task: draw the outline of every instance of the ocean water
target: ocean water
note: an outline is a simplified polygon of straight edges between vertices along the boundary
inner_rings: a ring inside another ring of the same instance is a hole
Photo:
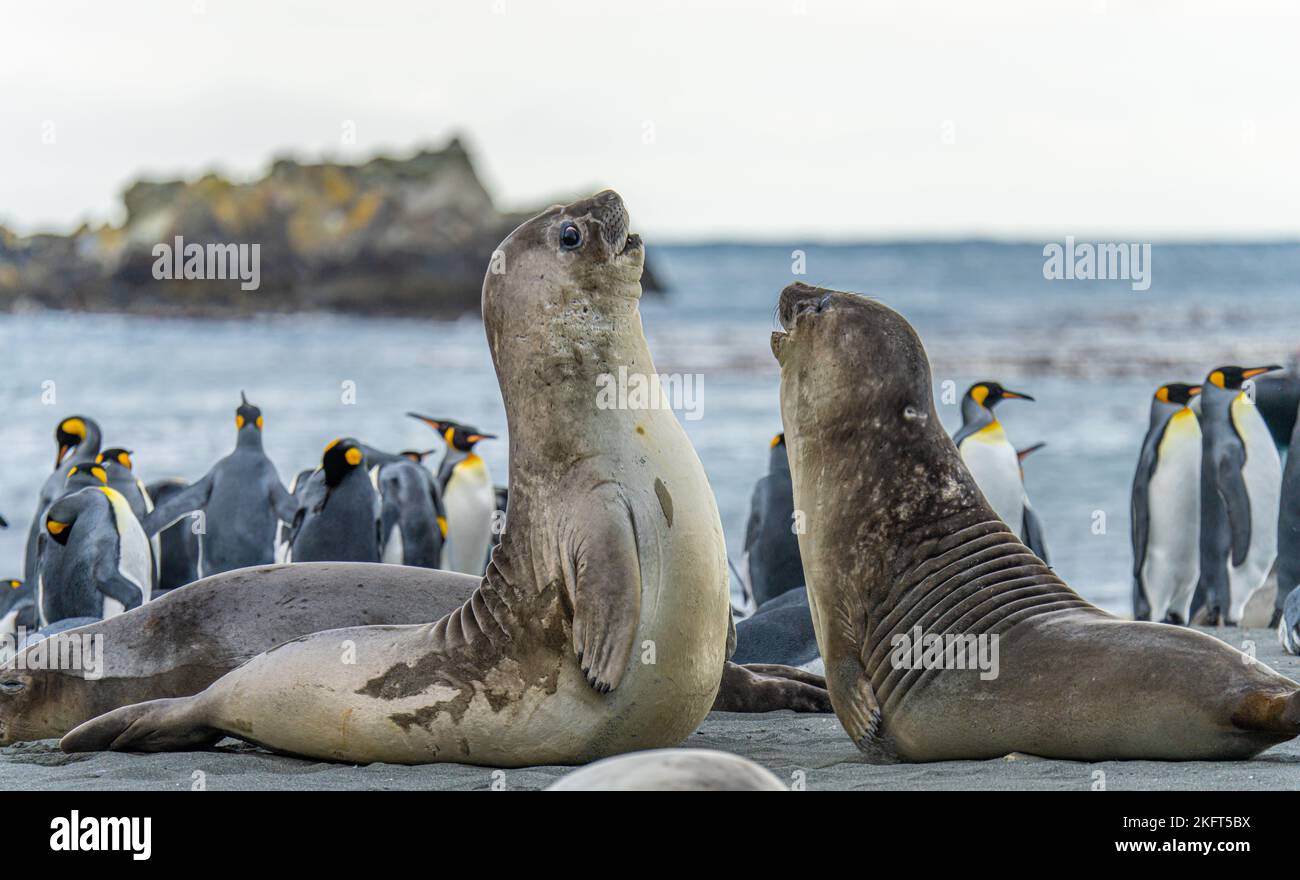
[[[769,439],[779,430],[778,373],[769,349],[777,293],[796,279],[870,294],[902,312],[917,327],[931,359],[940,415],[951,430],[961,423],[956,400],[971,382],[990,378],[1037,397],[1037,403],[1006,401],[998,412],[1014,444],[1048,444],[1025,462],[1027,490],[1044,523],[1055,567],[1074,588],[1103,607],[1124,612],[1130,591],[1129,490],[1153,389],[1164,381],[1198,380],[1217,363],[1289,362],[1300,346],[1300,246],[1288,244],[1154,245],[1151,289],[1135,292],[1127,281],[1046,281],[1041,245],[973,242],[943,244],[651,246],[651,258],[671,292],[643,299],[643,321],[659,371],[700,377],[699,419],[681,419],[711,478],[732,557],[739,558],[752,485],[765,469]],[[381,448],[441,448],[433,432],[403,414],[409,409],[457,419],[504,436],[479,447],[499,483],[506,477],[505,416],[481,325],[476,318],[445,322],[314,315],[243,320],[186,320],[58,313],[0,315],[0,511],[11,523],[0,535],[0,578],[21,573],[23,542],[40,485],[54,463],[53,427],[64,415],[85,414],[101,422],[107,444],[132,448],[141,478],[198,477],[233,445],[233,412],[241,389],[265,411],[265,444],[286,483],[297,470],[318,463],[322,447],[334,437],[352,435]]]

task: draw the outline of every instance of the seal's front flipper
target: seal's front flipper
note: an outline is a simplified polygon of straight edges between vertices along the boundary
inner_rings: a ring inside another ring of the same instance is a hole
[[[833,709],[824,681],[821,677],[796,668],[774,664],[737,665],[728,661],[724,665],[722,680],[712,711],[765,712],[781,710],[810,713],[831,713]]]
[[[1234,726],[1243,730],[1275,734],[1291,737],[1300,735],[1300,690],[1287,694],[1252,692],[1245,696],[1231,717]]]
[[[642,585],[634,529],[628,521],[629,514],[622,501],[597,508],[599,520],[580,528],[574,548],[570,587],[573,603],[573,646],[583,672],[592,688],[602,694],[618,687],[627,668],[638,628]]]
[[[875,738],[881,724],[881,710],[864,667],[854,658],[849,657],[826,665],[827,679],[836,714],[849,737],[863,751]]]
[[[78,725],[61,739],[60,748],[66,752],[113,751],[163,752],[206,748],[222,738],[222,732],[195,721],[199,710],[198,701],[196,697],[161,699],[122,707]]]

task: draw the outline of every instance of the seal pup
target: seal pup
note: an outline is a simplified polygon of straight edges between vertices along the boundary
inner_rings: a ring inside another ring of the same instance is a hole
[[[1083,600],[1026,548],[990,508],[935,412],[929,364],[918,336],[901,315],[865,297],[796,284],[782,291],[778,313],[784,332],[773,333],[772,348],[781,366],[781,405],[791,463],[795,504],[810,515],[800,541],[813,617],[832,703],[845,731],[860,748],[914,761],[994,758],[1016,752],[1074,760],[1152,759],[1181,760],[1243,759],[1300,734],[1300,686],[1208,634],[1163,624],[1120,620]],[[901,647],[919,630],[927,644],[919,665]],[[967,663],[971,650],[997,657],[996,669]]]
[[[65,750],[179,750],[208,745],[227,734],[286,753],[354,763],[459,761],[494,766],[587,762],[622,752],[676,745],[696,729],[715,701],[723,669],[730,615],[725,545],[716,504],[699,459],[672,410],[597,408],[597,378],[620,370],[657,376],[642,330],[639,311],[644,248],[617,193],[607,191],[573,204],[554,207],[518,227],[502,244],[482,290],[484,325],[506,408],[509,433],[509,524],[480,585],[461,609],[424,626],[350,628],[306,636],[258,656],[195,696],[128,706],[81,725],[62,739]],[[355,644],[355,664],[339,663],[340,642]]]
[[[1277,557],[1277,531],[1282,475],[1281,462],[1272,436],[1243,383],[1280,367],[1274,365],[1249,368],[1225,366],[1212,370],[1202,384],[1200,422],[1202,431],[1200,539],[1198,592],[1206,603],[1198,619],[1212,625],[1224,622],[1234,626],[1240,619],[1252,595],[1263,587]]]
[[[633,753],[604,759],[572,772],[548,786],[546,791],[789,791],[776,776],[756,763],[738,755],[716,750],[692,749],[659,749]]]
[[[468,576],[426,569],[363,563],[302,563],[243,568],[204,579],[167,593],[135,609],[79,629],[80,636],[103,636],[102,677],[93,678],[74,668],[48,669],[21,656],[0,668],[0,744],[62,736],[78,724],[122,706],[153,699],[192,695],[253,657],[287,641],[316,632],[347,626],[414,624],[438,618],[461,606],[479,582]],[[347,647],[339,643],[335,663]]]
[[[1148,430],[1143,442],[1131,492],[1131,538],[1133,550],[1134,618],[1186,625],[1191,621],[1192,605],[1199,575],[1200,493],[1202,438],[1197,415],[1190,404],[1201,391],[1200,386],[1172,382],[1157,389],[1152,397]]]

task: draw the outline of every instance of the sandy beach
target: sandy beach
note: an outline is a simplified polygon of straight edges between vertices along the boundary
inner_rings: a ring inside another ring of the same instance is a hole
[[[714,712],[684,745],[733,752],[759,762],[788,784],[814,790],[1090,790],[1102,780],[1107,790],[1300,790],[1300,739],[1272,748],[1250,762],[1104,762],[1096,764],[1016,756],[995,760],[873,766],[852,746],[833,716],[800,715],[788,712],[755,715]],[[211,751],[148,755],[109,753],[68,755],[60,752],[54,739],[0,748],[0,790],[191,790],[200,780],[207,790],[492,790],[541,790],[571,769],[552,765],[508,770],[456,764],[438,764],[415,767],[379,764],[358,767],[281,757],[230,739]],[[1257,657],[1281,673],[1300,680],[1300,657],[1283,654],[1271,630],[1207,630],[1237,647],[1253,640]]]

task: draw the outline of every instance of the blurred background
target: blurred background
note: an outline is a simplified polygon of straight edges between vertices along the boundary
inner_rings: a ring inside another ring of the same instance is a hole
[[[494,245],[530,211],[609,186],[620,190],[649,246],[644,321],[659,370],[703,376],[703,419],[683,420],[714,483],[732,555],[739,556],[750,493],[780,422],[769,336],[777,291],[793,279],[870,293],[906,314],[928,345],[944,424],[960,423],[956,399],[973,380],[995,379],[1038,399],[1004,404],[999,413],[1015,445],[1049,444],[1025,463],[1026,484],[1062,576],[1093,601],[1125,611],[1129,589],[1128,495],[1152,391],[1164,381],[1197,381],[1217,363],[1289,363],[1300,344],[1300,176],[1293,172],[1300,127],[1300,58],[1292,49],[1300,10],[1279,5],[1154,2],[829,2],[665,3],[626,8],[586,2],[193,3],[70,3],[0,6],[0,335],[3,462],[0,466],[0,577],[21,571],[22,538],[55,455],[54,424],[74,412],[98,419],[108,444],[132,448],[141,477],[199,476],[233,445],[233,413],[241,388],[267,412],[267,447],[286,481],[333,437],[350,434],[387,449],[440,445],[406,410],[455,418],[504,435],[505,417],[476,311],[482,275]],[[1066,240],[1151,244],[1151,289],[1136,292],[1128,281],[1046,281],[1043,247]],[[155,280],[152,249],[178,236],[189,242],[259,243],[261,287],[246,292],[236,280]],[[505,439],[479,447],[500,482],[506,481]]]

